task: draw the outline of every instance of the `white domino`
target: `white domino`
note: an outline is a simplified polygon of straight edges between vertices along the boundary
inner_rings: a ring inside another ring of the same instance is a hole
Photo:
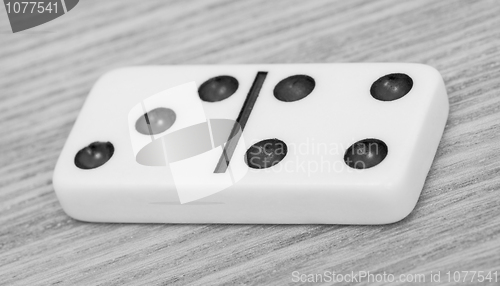
[[[369,224],[391,223],[403,219],[414,209],[435,155],[446,123],[449,107],[445,86],[439,73],[434,68],[419,64],[365,64],[218,65],[210,66],[149,66],[124,68],[112,71],[102,76],[92,89],[84,105],[58,160],[53,179],[55,191],[66,213],[76,219],[95,222],[193,223]]]

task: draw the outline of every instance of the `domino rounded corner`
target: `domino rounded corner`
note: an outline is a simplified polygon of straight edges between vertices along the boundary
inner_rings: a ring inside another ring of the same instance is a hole
[[[76,212],[73,212],[73,210],[71,207],[67,207],[67,206],[65,203],[61,202],[62,210],[63,208],[64,213],[72,219],[83,222],[97,222],[95,221],[89,220],[82,216]]]
[[[386,210],[387,215],[384,219],[383,224],[390,224],[398,222],[403,220],[409,216],[415,209],[421,193],[422,192],[423,184],[411,179],[412,178],[407,177],[406,179],[403,178],[389,187],[390,191],[388,193],[386,205],[382,208]]]
[[[417,201],[401,208],[395,212],[393,214],[390,219],[389,219],[385,222],[382,224],[391,224],[396,223],[402,221],[411,215],[415,209],[417,204],[418,199]]]
[[[64,194],[61,192],[56,191],[56,195],[65,214],[71,218],[78,221],[87,222],[98,222],[100,221],[89,219],[88,216],[88,211],[78,211],[78,207],[77,209],[73,204],[73,203],[67,201],[65,197],[68,194]],[[55,186],[54,189],[56,188]]]
[[[67,193],[66,195],[65,187],[65,183],[59,179],[60,177],[56,170],[53,176],[52,180],[54,192],[60,203],[61,207],[66,214],[70,217],[74,219],[79,220],[78,215],[72,212],[72,208],[68,206],[68,203],[66,199]]]
[[[74,204],[79,202],[75,198],[75,194],[70,190],[73,190],[74,184],[71,180],[67,179],[68,175],[61,169],[60,162],[57,162],[55,170],[52,179],[53,188],[63,210],[67,215],[73,219],[80,221],[90,221],[85,218],[85,212],[79,212]]]
[[[436,67],[426,64],[416,63],[412,65],[414,65],[418,66],[427,74],[432,76],[432,73],[436,78],[440,78],[442,80],[443,80],[442,76],[438,69]]]

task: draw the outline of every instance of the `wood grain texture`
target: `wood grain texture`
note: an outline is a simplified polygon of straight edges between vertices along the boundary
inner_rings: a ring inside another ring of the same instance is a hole
[[[500,3],[496,1],[404,1],[394,0],[372,1],[206,1],[105,1],[82,1],[68,14],[41,26],[15,34],[11,33],[5,10],[0,9],[0,285],[121,285],[127,283],[142,285],[215,285],[222,284],[275,285],[292,284],[292,272],[309,273],[367,271],[374,273],[424,273],[428,283],[431,271],[500,270]],[[449,93],[450,113],[443,138],[417,207],[409,217],[397,223],[382,226],[256,225],[181,225],[99,224],[74,221],[63,212],[54,193],[51,180],[57,158],[91,86],[101,74],[114,68],[132,65],[248,63],[296,63],[301,62],[416,62],[432,65],[442,73]]]

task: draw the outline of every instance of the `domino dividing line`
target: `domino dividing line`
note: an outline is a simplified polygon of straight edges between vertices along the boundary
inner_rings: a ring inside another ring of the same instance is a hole
[[[268,73],[266,72],[259,71],[256,76],[254,81],[248,94],[232,129],[227,142],[224,147],[222,154],[214,171],[214,173],[225,173],[228,167],[240,137],[249,118],[261,89],[266,78]]]

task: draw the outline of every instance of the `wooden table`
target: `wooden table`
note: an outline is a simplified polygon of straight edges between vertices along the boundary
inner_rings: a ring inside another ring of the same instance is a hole
[[[500,271],[500,3],[496,1],[237,1],[89,1],[82,1],[69,13],[44,25],[13,35],[4,10],[0,11],[0,285],[104,285],[130,283],[148,285],[154,284],[183,285],[239,284],[270,285],[294,284],[294,275],[333,271],[343,274],[367,270],[374,274],[425,274],[426,284],[430,284],[430,275],[441,271],[441,284],[447,284],[446,271]],[[447,87],[451,107],[445,133],[416,209],[406,219],[394,224],[377,226],[299,225],[193,225],[101,224],[80,222],[70,218],[63,212],[53,190],[52,175],[57,158],[91,86],[101,74],[114,68],[133,65],[248,63],[297,63],[301,62],[416,62],[432,65],[442,73]],[[463,285],[472,284],[469,276]],[[389,285],[404,285],[401,281]],[[358,284],[368,285],[366,279]]]

